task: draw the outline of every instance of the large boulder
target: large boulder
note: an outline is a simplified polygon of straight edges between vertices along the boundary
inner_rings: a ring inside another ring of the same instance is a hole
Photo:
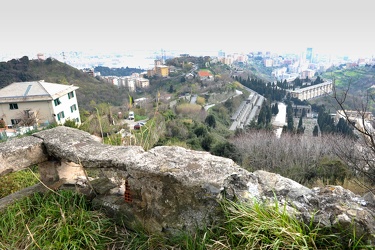
[[[146,152],[140,147],[132,146],[128,147],[103,145],[95,140],[87,133],[77,130],[64,127],[59,127],[53,130],[47,130],[34,135],[43,140],[46,150],[51,158],[79,163],[89,172],[90,177],[101,179],[96,184],[94,180],[93,186],[97,194],[94,203],[104,205],[117,216],[123,217],[125,223],[130,227],[134,227],[140,224],[150,231],[164,231],[173,232],[177,230],[194,230],[205,226],[222,217],[218,199],[225,189],[232,190],[239,194],[247,189],[241,190],[235,187],[236,183],[228,182],[227,178],[232,175],[247,176],[251,179],[252,174],[241,168],[230,159],[214,156],[206,152],[189,150],[179,147],[156,147]],[[106,181],[115,184],[115,188],[105,190],[103,187],[112,187]]]
[[[362,236],[374,243],[375,238],[375,207],[369,194],[363,197],[355,194],[349,190],[347,190],[340,186],[326,186],[321,188],[317,187],[312,189],[305,187],[294,181],[276,174],[263,171],[255,171],[253,174],[258,178],[258,189],[261,192],[256,195],[265,199],[271,200],[276,197],[279,203],[287,206],[287,210],[295,215],[308,224],[312,222],[323,227],[328,227],[334,230],[349,230],[351,233],[353,229],[358,237]]]
[[[0,176],[8,173],[24,169],[24,168],[43,162],[47,160],[47,156],[45,152],[42,140],[31,136],[21,138],[9,140],[0,144]]]

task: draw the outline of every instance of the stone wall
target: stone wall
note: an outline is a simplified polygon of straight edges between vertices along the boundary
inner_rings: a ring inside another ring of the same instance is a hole
[[[122,220],[126,225],[133,228],[141,226],[150,231],[173,233],[180,230],[194,230],[211,224],[223,218],[219,202],[224,196],[229,199],[238,199],[245,202],[255,198],[260,200],[277,198],[281,204],[285,204],[289,210],[307,222],[313,219],[325,226],[348,225],[354,221],[358,235],[363,235],[371,240],[375,232],[374,211],[374,195],[369,193],[362,198],[339,186],[332,186],[310,189],[282,176],[264,171],[248,172],[229,159],[212,155],[206,152],[189,150],[179,147],[156,147],[148,151],[136,146],[110,146],[99,143],[88,133],[76,129],[60,126],[56,128],[39,132],[32,136],[0,144],[0,175],[21,169],[34,164],[39,164],[41,179],[51,188],[73,188],[91,196],[95,205],[106,208],[114,217]],[[0,200],[0,209],[5,199],[9,203],[10,197]]]

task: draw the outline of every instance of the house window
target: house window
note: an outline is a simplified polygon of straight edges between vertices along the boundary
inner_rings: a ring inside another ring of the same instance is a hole
[[[79,123],[80,122],[79,118],[76,118],[76,123]]]
[[[70,108],[72,113],[76,110],[77,110],[76,104],[72,105]]]
[[[70,99],[74,97],[74,92],[72,91],[73,92],[69,92],[68,95],[68,99]]]
[[[18,104],[16,103],[10,103],[9,106],[11,110],[19,109],[18,108]]]
[[[63,118],[65,118],[64,113],[63,111],[57,114],[58,121],[59,121]]]
[[[54,100],[54,105],[57,106],[62,103],[61,102],[59,99],[59,98],[58,98]]]
[[[21,122],[21,119],[11,119],[11,122],[13,126],[16,125]]]

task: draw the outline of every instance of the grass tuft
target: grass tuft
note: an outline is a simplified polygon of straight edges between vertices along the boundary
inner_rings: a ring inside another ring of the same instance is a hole
[[[33,185],[38,183],[39,182],[38,177],[39,177],[38,170],[37,166],[34,166],[27,169],[15,172],[10,173],[0,178],[0,199],[13,193],[21,190],[25,188]]]
[[[213,245],[213,249],[368,249],[360,239],[351,238],[347,238],[347,242],[354,240],[354,244],[355,248],[348,248],[348,245],[341,239],[339,234],[332,233],[330,229],[321,227],[311,222],[307,225],[297,218],[288,213],[285,206],[280,207],[277,201],[272,204],[256,201],[256,200],[251,203],[239,203],[226,200],[221,204],[227,219],[222,229],[221,236],[217,239]]]
[[[112,234],[113,224],[111,220],[107,218],[99,211],[92,211],[87,200],[84,196],[68,191],[61,191],[58,193],[50,193],[45,195],[37,193],[14,204],[0,214],[1,218],[0,223],[0,249],[100,249],[104,249],[115,241]]]

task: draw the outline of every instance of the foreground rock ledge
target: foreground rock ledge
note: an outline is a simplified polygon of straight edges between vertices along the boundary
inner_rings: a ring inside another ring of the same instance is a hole
[[[357,237],[361,235],[372,241],[375,231],[373,194],[368,194],[364,197],[360,197],[338,186],[310,189],[282,176],[264,171],[248,172],[229,159],[212,155],[206,152],[189,150],[179,147],[156,147],[146,152],[139,146],[111,146],[98,143],[89,133],[61,126],[56,128],[37,133],[27,139],[12,140],[6,145],[14,149],[14,155],[8,151],[0,152],[0,174],[26,167],[31,164],[42,163],[43,168],[57,168],[52,170],[44,171],[49,173],[48,180],[58,181],[61,176],[69,176],[69,165],[76,167],[78,163],[95,179],[91,183],[96,193],[94,204],[104,207],[115,217],[121,219],[129,227],[143,226],[149,231],[174,233],[183,230],[193,231],[211,224],[223,218],[219,202],[224,196],[229,199],[237,199],[247,202],[255,198],[273,200],[276,196],[279,202],[287,205],[288,210],[306,222],[312,219],[324,226],[349,226],[353,221],[356,225]],[[8,163],[25,149],[29,160],[17,161],[14,168]],[[83,174],[66,183],[84,185],[88,182]]]

